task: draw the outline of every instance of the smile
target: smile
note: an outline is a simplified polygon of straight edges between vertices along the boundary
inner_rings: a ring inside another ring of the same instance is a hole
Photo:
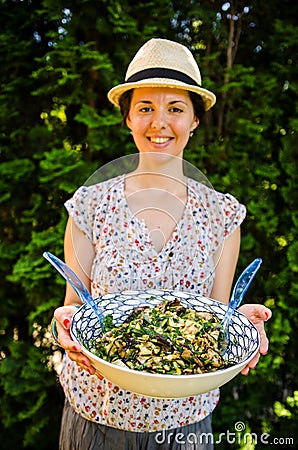
[[[171,138],[155,137],[153,137],[149,138],[151,137],[147,138],[153,143],[159,144],[163,144],[171,140]]]

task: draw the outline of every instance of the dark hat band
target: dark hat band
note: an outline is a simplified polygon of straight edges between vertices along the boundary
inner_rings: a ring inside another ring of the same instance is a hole
[[[137,82],[145,79],[156,78],[165,78],[174,79],[181,82],[191,85],[201,87],[197,82],[187,75],[179,71],[174,70],[170,69],[158,68],[151,68],[149,69],[145,69],[138,72],[130,77],[125,81],[126,83]]]

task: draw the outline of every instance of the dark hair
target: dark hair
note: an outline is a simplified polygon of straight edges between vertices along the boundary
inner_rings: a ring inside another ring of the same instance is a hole
[[[119,105],[123,120],[122,121],[123,124],[126,124],[126,120],[128,116],[132,97],[133,89],[124,92],[121,96],[119,100]],[[195,116],[201,121],[205,114],[205,108],[204,103],[202,97],[198,94],[194,92],[190,91],[188,91],[191,100],[193,105]]]
[[[129,89],[131,90],[126,91],[120,96],[119,103],[120,109],[122,116],[122,124],[125,125],[126,125],[126,120],[128,116],[130,108],[133,91],[133,89]]]
[[[190,91],[188,91],[193,105],[195,115],[200,122],[204,118],[205,114],[205,107],[204,102],[201,96],[198,94],[194,92]]]

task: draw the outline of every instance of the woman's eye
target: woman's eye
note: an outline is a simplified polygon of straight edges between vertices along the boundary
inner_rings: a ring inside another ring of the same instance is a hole
[[[146,107],[148,106],[140,108],[140,112],[149,112],[153,109],[150,107]]]
[[[180,108],[178,107],[173,107],[169,110],[175,113],[181,113],[184,111]]]

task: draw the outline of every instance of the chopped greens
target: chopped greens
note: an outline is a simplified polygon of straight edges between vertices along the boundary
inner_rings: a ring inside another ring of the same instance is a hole
[[[154,308],[145,306],[136,308],[121,326],[113,326],[110,316],[107,320],[108,327],[103,335],[95,341],[89,342],[89,350],[101,358],[112,363],[119,363],[119,360],[131,369],[163,374],[196,374],[210,372],[227,367],[227,363],[222,359],[218,347],[218,339],[220,330],[218,318],[211,313],[203,312],[197,312],[192,309],[185,307],[176,299],[162,302]]]

